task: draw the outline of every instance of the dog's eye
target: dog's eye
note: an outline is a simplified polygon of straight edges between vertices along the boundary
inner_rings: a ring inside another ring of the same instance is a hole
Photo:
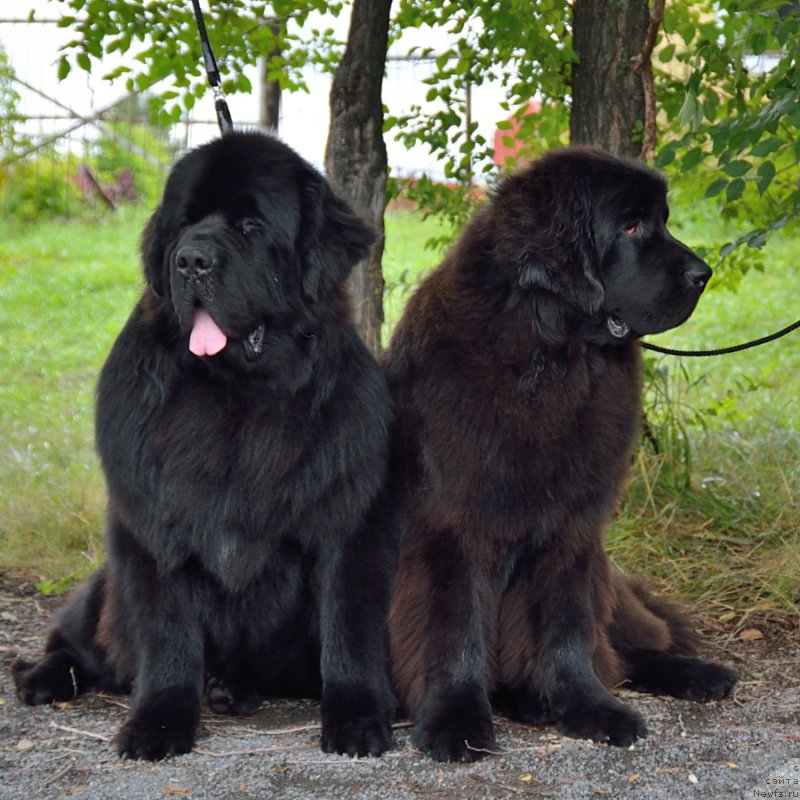
[[[260,228],[260,224],[257,220],[250,218],[242,218],[237,224],[238,229],[246,236]]]
[[[629,236],[633,235],[641,231],[641,221],[635,221],[624,225],[622,229],[625,234]]]

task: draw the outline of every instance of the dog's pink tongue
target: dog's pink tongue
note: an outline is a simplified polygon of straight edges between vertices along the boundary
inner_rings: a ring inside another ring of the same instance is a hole
[[[189,349],[195,356],[212,356],[223,350],[227,343],[227,337],[214,321],[205,309],[198,307],[195,311],[193,325],[190,336]]]

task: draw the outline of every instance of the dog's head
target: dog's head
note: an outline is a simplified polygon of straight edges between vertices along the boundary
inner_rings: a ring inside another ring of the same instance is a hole
[[[546,291],[568,302],[581,319],[581,332],[586,338],[603,343],[623,342],[638,336],[660,332],[679,325],[690,316],[711,275],[710,267],[689,248],[672,236],[667,227],[666,183],[659,175],[639,163],[618,159],[595,149],[577,147],[551,153],[510,178],[501,189],[497,201],[506,215],[516,209],[518,233],[522,233],[525,244],[516,257],[516,279],[522,291]]]
[[[325,179],[296,153],[274,137],[255,133],[232,133],[190,152],[175,165],[167,181],[162,201],[146,227],[142,243],[145,277],[152,290],[170,302],[182,330],[190,333],[190,348],[198,356],[217,354],[232,341],[241,340],[251,357],[258,354],[262,338],[270,329],[300,318],[345,281],[353,265],[366,255],[375,234],[332,191]]]

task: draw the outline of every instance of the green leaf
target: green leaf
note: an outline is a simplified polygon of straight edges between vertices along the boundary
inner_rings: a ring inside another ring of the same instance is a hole
[[[736,178],[728,184],[726,191],[726,199],[728,203],[733,202],[741,197],[745,188],[745,181],[741,178]]]
[[[695,96],[687,91],[684,102],[678,114],[678,120],[681,125],[692,130],[697,130],[702,120],[702,109]]]
[[[658,56],[659,61],[663,63],[667,63],[673,59],[675,53],[676,45],[673,43],[666,46],[659,51]]]
[[[759,55],[765,52],[768,43],[766,35],[762,33],[756,33],[751,37],[750,44],[752,51],[754,55]]]
[[[70,72],[71,68],[70,64],[66,57],[67,56],[61,56],[58,63],[58,77],[59,81],[64,80]]]
[[[101,42],[98,40],[92,40],[90,39],[86,41],[86,48],[88,53],[98,59],[101,59],[103,55],[103,48]]]
[[[88,54],[84,52],[79,52],[76,57],[76,61],[77,65],[87,72],[91,72],[91,62],[90,58]]]
[[[711,183],[706,190],[705,197],[710,198],[717,196],[722,192],[729,183],[727,179],[723,178],[719,178]]]
[[[712,92],[706,96],[702,104],[703,115],[709,122],[713,122],[716,120],[719,103],[717,95]]]
[[[704,151],[699,147],[695,147],[687,152],[682,161],[681,166],[681,171],[686,172],[697,166],[704,158]]]
[[[780,149],[785,143],[783,139],[776,137],[771,137],[761,141],[752,147],[749,154],[755,157],[764,157]]]
[[[766,161],[760,165],[757,171],[759,178],[757,183],[757,187],[759,194],[763,194],[771,184],[777,172],[774,162]]]
[[[663,169],[673,162],[675,160],[677,144],[675,143],[671,143],[661,148],[655,160],[655,167],[658,169]]]
[[[725,173],[731,177],[738,178],[748,173],[752,168],[751,162],[741,159],[739,160],[735,160],[724,165],[722,168]]]
[[[126,66],[120,66],[102,76],[104,80],[111,81],[115,80],[123,75],[131,72],[130,68]]]

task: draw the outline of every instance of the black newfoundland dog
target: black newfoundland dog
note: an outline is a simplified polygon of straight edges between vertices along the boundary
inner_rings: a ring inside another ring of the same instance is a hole
[[[730,669],[695,658],[695,638],[690,621],[679,609],[613,569],[603,549],[603,528],[614,510],[640,427],[640,335],[663,331],[687,320],[712,273],[707,265],[667,231],[666,185],[653,171],[593,150],[574,148],[550,154],[505,181],[488,207],[470,224],[450,254],[413,295],[391,342],[386,367],[398,419],[396,454],[390,477],[402,539],[399,567],[389,617],[393,679],[406,711],[415,721],[414,742],[436,760],[472,761],[493,747],[492,706],[525,724],[554,723],[564,734],[626,746],[647,733],[642,718],[608,691],[623,682],[639,690],[702,701],[724,697],[737,679]]]
[[[32,704],[66,700],[91,688],[133,692],[131,715],[115,739],[119,755],[152,760],[189,751],[195,741],[205,686],[214,710],[244,714],[269,695],[321,695],[323,750],[374,756],[389,747],[394,703],[386,667],[386,618],[393,558],[386,537],[372,519],[388,456],[390,401],[381,372],[353,329],[344,282],[354,263],[365,255],[375,235],[333,193],[320,174],[279,140],[255,133],[235,133],[190,152],[173,168],[161,203],[144,232],[142,248],[147,287],[102,370],[97,394],[96,441],[108,485],[107,562],[73,597],[57,619],[42,660],[33,665],[19,660],[13,668],[20,698]]]

